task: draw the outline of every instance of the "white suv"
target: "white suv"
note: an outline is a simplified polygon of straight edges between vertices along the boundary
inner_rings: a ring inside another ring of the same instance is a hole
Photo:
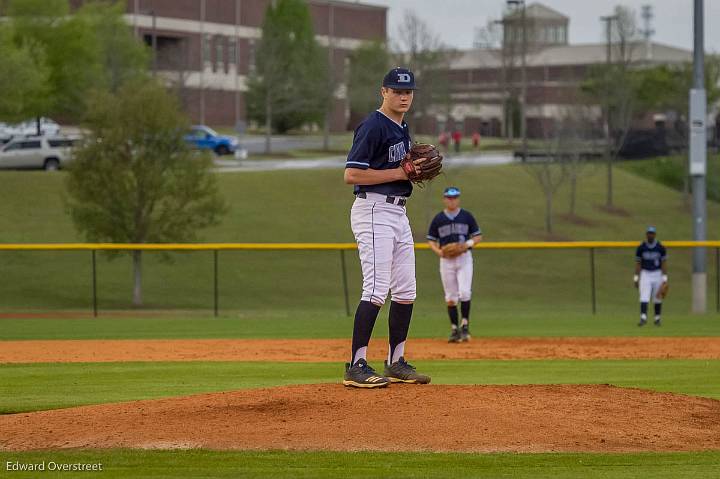
[[[58,170],[72,160],[72,149],[78,141],[78,138],[62,137],[22,137],[13,139],[0,149],[0,168],[15,169],[44,169],[50,171]]]

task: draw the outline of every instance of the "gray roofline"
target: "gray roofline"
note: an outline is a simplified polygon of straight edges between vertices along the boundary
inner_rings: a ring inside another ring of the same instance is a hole
[[[309,3],[320,5],[329,5],[331,4],[339,7],[348,8],[362,9],[367,10],[380,10],[387,11],[389,7],[384,6],[380,5],[374,5],[365,3],[361,3],[357,1],[352,2],[347,0],[305,0]]]

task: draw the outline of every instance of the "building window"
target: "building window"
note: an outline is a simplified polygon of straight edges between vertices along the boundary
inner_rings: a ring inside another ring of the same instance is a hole
[[[561,27],[560,32],[560,42],[564,44],[567,43],[567,31],[566,27]]]
[[[218,36],[215,42],[215,54],[214,71],[225,71],[224,45],[224,37]]]
[[[210,34],[205,34],[203,38],[202,53],[203,64],[210,64],[212,60],[211,57],[211,43],[212,39]]]
[[[236,37],[231,37],[228,42],[228,63],[231,65],[237,65],[237,56],[238,52],[237,45],[238,45]]]
[[[254,73],[256,69],[256,44],[254,39],[249,39],[248,58],[248,69],[250,73]]]

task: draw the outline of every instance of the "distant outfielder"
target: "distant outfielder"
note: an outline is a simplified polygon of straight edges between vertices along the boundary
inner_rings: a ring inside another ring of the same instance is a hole
[[[654,305],[654,325],[661,326],[661,314],[662,302],[668,291],[667,258],[666,248],[656,238],[656,228],[650,225],[646,232],[646,240],[639,245],[636,251],[636,259],[634,281],[635,287],[639,288],[640,306],[641,312],[639,326],[643,326],[647,323],[648,304],[652,298]]]
[[[412,71],[396,67],[385,76],[381,90],[383,101],[381,107],[366,118],[356,129],[351,150],[348,155],[345,172],[345,182],[354,185],[355,200],[351,210],[351,227],[357,242],[363,275],[363,293],[355,314],[350,363],[346,364],[343,384],[350,387],[371,388],[387,386],[390,382],[429,383],[431,378],[418,372],[404,359],[404,350],[411,320],[416,291],[414,242],[405,206],[413,188],[412,183],[430,180],[439,174],[442,166],[442,157],[432,145],[411,145],[409,129],[403,119],[412,104],[415,82]],[[377,373],[367,363],[367,349],[376,319],[388,293],[392,293],[389,311],[389,349],[383,375]]]
[[[430,247],[440,258],[440,272],[451,325],[451,331],[449,342],[454,343],[470,340],[469,323],[473,269],[473,259],[470,250],[476,243],[482,241],[482,233],[472,213],[460,208],[460,190],[455,187],[449,187],[444,190],[443,197],[445,209],[434,217],[430,225],[427,237]],[[460,301],[461,323],[459,323],[457,303]]]

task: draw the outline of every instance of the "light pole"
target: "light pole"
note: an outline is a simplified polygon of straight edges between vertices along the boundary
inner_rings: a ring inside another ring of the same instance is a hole
[[[690,123],[689,127],[690,145],[690,174],[692,179],[693,215],[693,240],[703,242],[706,238],[706,164],[706,95],[704,77],[704,4],[703,0],[694,0],[694,41],[693,64],[693,86],[689,93],[689,101]],[[693,248],[692,301],[692,313],[706,313],[706,248]]]
[[[611,150],[610,113],[610,72],[612,61],[611,46],[612,48],[612,22],[619,18],[615,15],[610,16],[604,16],[599,19],[606,24],[606,66],[607,70],[605,79],[604,92],[604,122],[605,152],[607,164],[607,193],[606,206],[609,208],[613,206],[613,202],[612,195],[613,191],[612,158],[613,154]]]
[[[153,75],[157,75],[157,17],[155,11],[151,9],[152,21],[152,39],[153,61]]]
[[[157,73],[157,17],[154,9],[151,10],[147,11],[147,14],[151,16],[151,48],[153,57],[152,60],[152,73],[155,77]]]
[[[520,115],[520,132],[522,140],[522,156],[524,162],[527,157],[528,146],[527,137],[526,112],[527,86],[527,38],[526,15],[526,5],[525,0],[507,0],[507,6],[511,5],[520,8],[521,20],[521,82],[520,105],[521,110]]]

